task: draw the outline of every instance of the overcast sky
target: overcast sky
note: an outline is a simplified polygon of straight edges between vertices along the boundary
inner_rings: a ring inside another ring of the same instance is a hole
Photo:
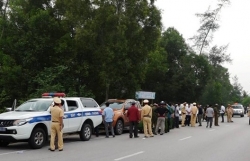
[[[229,44],[228,50],[227,51],[230,55],[232,60],[233,60],[231,64],[224,64],[225,67],[229,69],[230,76],[231,78],[236,75],[243,89],[250,93],[250,27],[250,0],[231,0],[231,4],[221,10],[219,22],[220,27],[218,31],[214,34],[214,39],[213,44],[217,44],[219,46]],[[156,6],[162,10],[162,20],[165,30],[169,27],[173,27],[179,31],[186,40],[188,44],[192,43],[187,40],[198,33],[196,32],[200,26],[199,18],[194,15],[197,13],[203,13],[207,10],[210,5],[213,10],[219,0],[156,0]]]

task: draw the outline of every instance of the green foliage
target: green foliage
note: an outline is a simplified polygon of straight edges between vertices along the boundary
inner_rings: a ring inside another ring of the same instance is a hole
[[[185,41],[181,34],[174,27],[162,32],[161,11],[155,7],[153,0],[129,0],[125,1],[115,0],[95,0],[91,1],[73,0],[59,0],[55,1],[49,0],[15,0],[8,3],[0,3],[0,6],[7,5],[8,10],[0,10],[0,26],[1,32],[0,47],[0,107],[9,107],[16,98],[20,104],[30,98],[39,97],[45,92],[64,92],[69,96],[75,96],[94,97],[99,103],[109,98],[134,98],[135,91],[139,90],[152,91],[156,92],[156,101],[163,100],[177,102],[188,101],[186,102],[218,103],[242,100],[241,90],[239,83],[231,85],[228,70],[220,65],[224,62],[229,62],[230,58],[226,53],[227,46],[218,47],[214,45],[206,57],[202,54],[198,55]]]

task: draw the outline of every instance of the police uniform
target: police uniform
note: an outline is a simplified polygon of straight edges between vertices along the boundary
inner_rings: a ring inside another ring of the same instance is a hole
[[[183,128],[185,126],[186,114],[186,103],[187,102],[183,103],[183,105],[181,109],[182,117],[182,124],[181,124]]]
[[[152,119],[152,108],[148,105],[149,101],[148,100],[144,100],[143,103],[145,104],[142,109],[141,112],[141,120],[143,121],[144,133],[145,137],[148,137],[150,135],[152,137],[154,136],[152,132],[151,117]]]
[[[58,138],[58,147],[59,151],[61,151],[63,150],[63,146],[62,129],[62,125],[63,127],[62,120],[63,115],[64,117],[64,113],[63,110],[57,105],[61,103],[61,100],[57,97],[55,97],[54,100],[55,106],[50,108],[51,114],[51,135],[50,146],[50,150],[53,151],[55,150],[55,137],[57,134]]]
[[[191,109],[191,127],[195,127],[195,126],[197,115],[198,110],[196,106],[196,103],[193,103],[193,105]]]

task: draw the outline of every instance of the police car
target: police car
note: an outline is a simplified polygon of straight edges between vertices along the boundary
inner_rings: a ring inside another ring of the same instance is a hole
[[[0,114],[0,146],[6,146],[12,142],[28,142],[31,147],[35,149],[41,148],[44,144],[50,137],[51,116],[50,111],[50,107],[53,103],[53,97],[57,96],[61,98],[65,103],[63,107],[64,111],[64,116],[63,120],[64,124],[63,133],[66,134],[79,134],[81,140],[86,141],[90,139],[92,134],[93,129],[97,126],[102,123],[102,114],[99,106],[95,100],[91,98],[77,97],[61,97],[66,95],[63,93],[44,93],[42,96],[47,98],[38,98],[29,100],[22,104],[13,111],[8,112]]]

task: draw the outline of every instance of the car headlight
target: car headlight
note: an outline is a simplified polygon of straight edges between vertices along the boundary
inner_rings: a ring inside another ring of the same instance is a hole
[[[13,126],[21,126],[25,124],[31,120],[33,119],[31,118],[27,118],[29,119],[21,119],[14,121]]]

